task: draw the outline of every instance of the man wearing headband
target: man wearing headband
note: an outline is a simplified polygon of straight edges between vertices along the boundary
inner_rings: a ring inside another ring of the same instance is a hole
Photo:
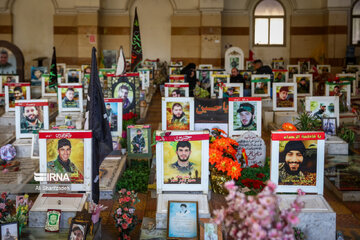
[[[289,92],[289,87],[285,86],[282,86],[277,94],[277,107],[293,107],[293,98],[290,99]]]
[[[53,161],[48,162],[48,163],[47,167],[49,172],[58,173],[70,173],[70,177],[73,178],[73,177],[79,180],[83,181],[83,177],[82,173],[78,170],[74,163],[72,163],[70,159],[71,151],[71,142],[67,139],[60,139],[58,142],[58,158]]]
[[[254,112],[255,114],[255,109],[253,105],[249,103],[242,103],[237,111],[238,115],[239,113],[239,118],[241,122],[241,127],[240,127],[234,130],[247,130],[251,131],[251,130],[255,131],[257,130],[257,126],[255,121],[255,117]]]
[[[306,149],[302,141],[289,141],[285,146],[284,152],[280,153],[279,176],[279,184],[286,185],[298,185],[297,183],[302,181],[305,179],[305,175],[301,170],[305,159],[305,155]]]

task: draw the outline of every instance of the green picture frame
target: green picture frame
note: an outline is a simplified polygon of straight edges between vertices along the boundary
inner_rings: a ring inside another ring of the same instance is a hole
[[[127,148],[128,156],[129,158],[138,159],[143,159],[150,158],[152,157],[151,142],[151,125],[129,125],[127,128]]]

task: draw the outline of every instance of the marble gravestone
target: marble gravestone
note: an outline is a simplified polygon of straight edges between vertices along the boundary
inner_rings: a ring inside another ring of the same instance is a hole
[[[247,132],[235,139],[239,144],[238,151],[236,155],[236,156],[239,161],[242,157],[243,159],[242,153],[242,149],[245,148],[246,155],[248,156],[248,166],[250,166],[256,164],[260,166],[264,166],[266,157],[266,146],[264,141],[262,138],[251,132]]]

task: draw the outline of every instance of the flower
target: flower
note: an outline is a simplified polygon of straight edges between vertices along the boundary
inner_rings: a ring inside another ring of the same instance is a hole
[[[127,229],[128,228],[128,224],[126,223],[122,223],[124,224],[121,224],[122,229]]]
[[[261,173],[259,173],[255,176],[259,178],[260,178],[260,179],[265,177],[265,174]]]
[[[116,212],[119,216],[120,215],[122,214],[122,209],[120,208],[118,208]]]

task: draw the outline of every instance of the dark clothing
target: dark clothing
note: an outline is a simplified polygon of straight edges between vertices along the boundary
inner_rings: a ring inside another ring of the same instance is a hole
[[[243,83],[245,86],[245,81],[241,75],[239,74],[236,76],[230,76],[230,83]]]
[[[256,70],[256,74],[273,74],[272,71],[272,70],[269,66],[265,65],[266,66],[261,66],[260,68]]]
[[[185,82],[189,83],[189,96],[191,97],[195,96],[193,94],[193,90],[195,89],[196,83],[196,76],[192,77],[192,78],[187,75],[186,74],[185,81]]]
[[[133,146],[133,152],[136,153],[142,153],[143,150],[145,146],[145,140],[143,136],[141,135],[136,135],[133,139],[131,143]]]

